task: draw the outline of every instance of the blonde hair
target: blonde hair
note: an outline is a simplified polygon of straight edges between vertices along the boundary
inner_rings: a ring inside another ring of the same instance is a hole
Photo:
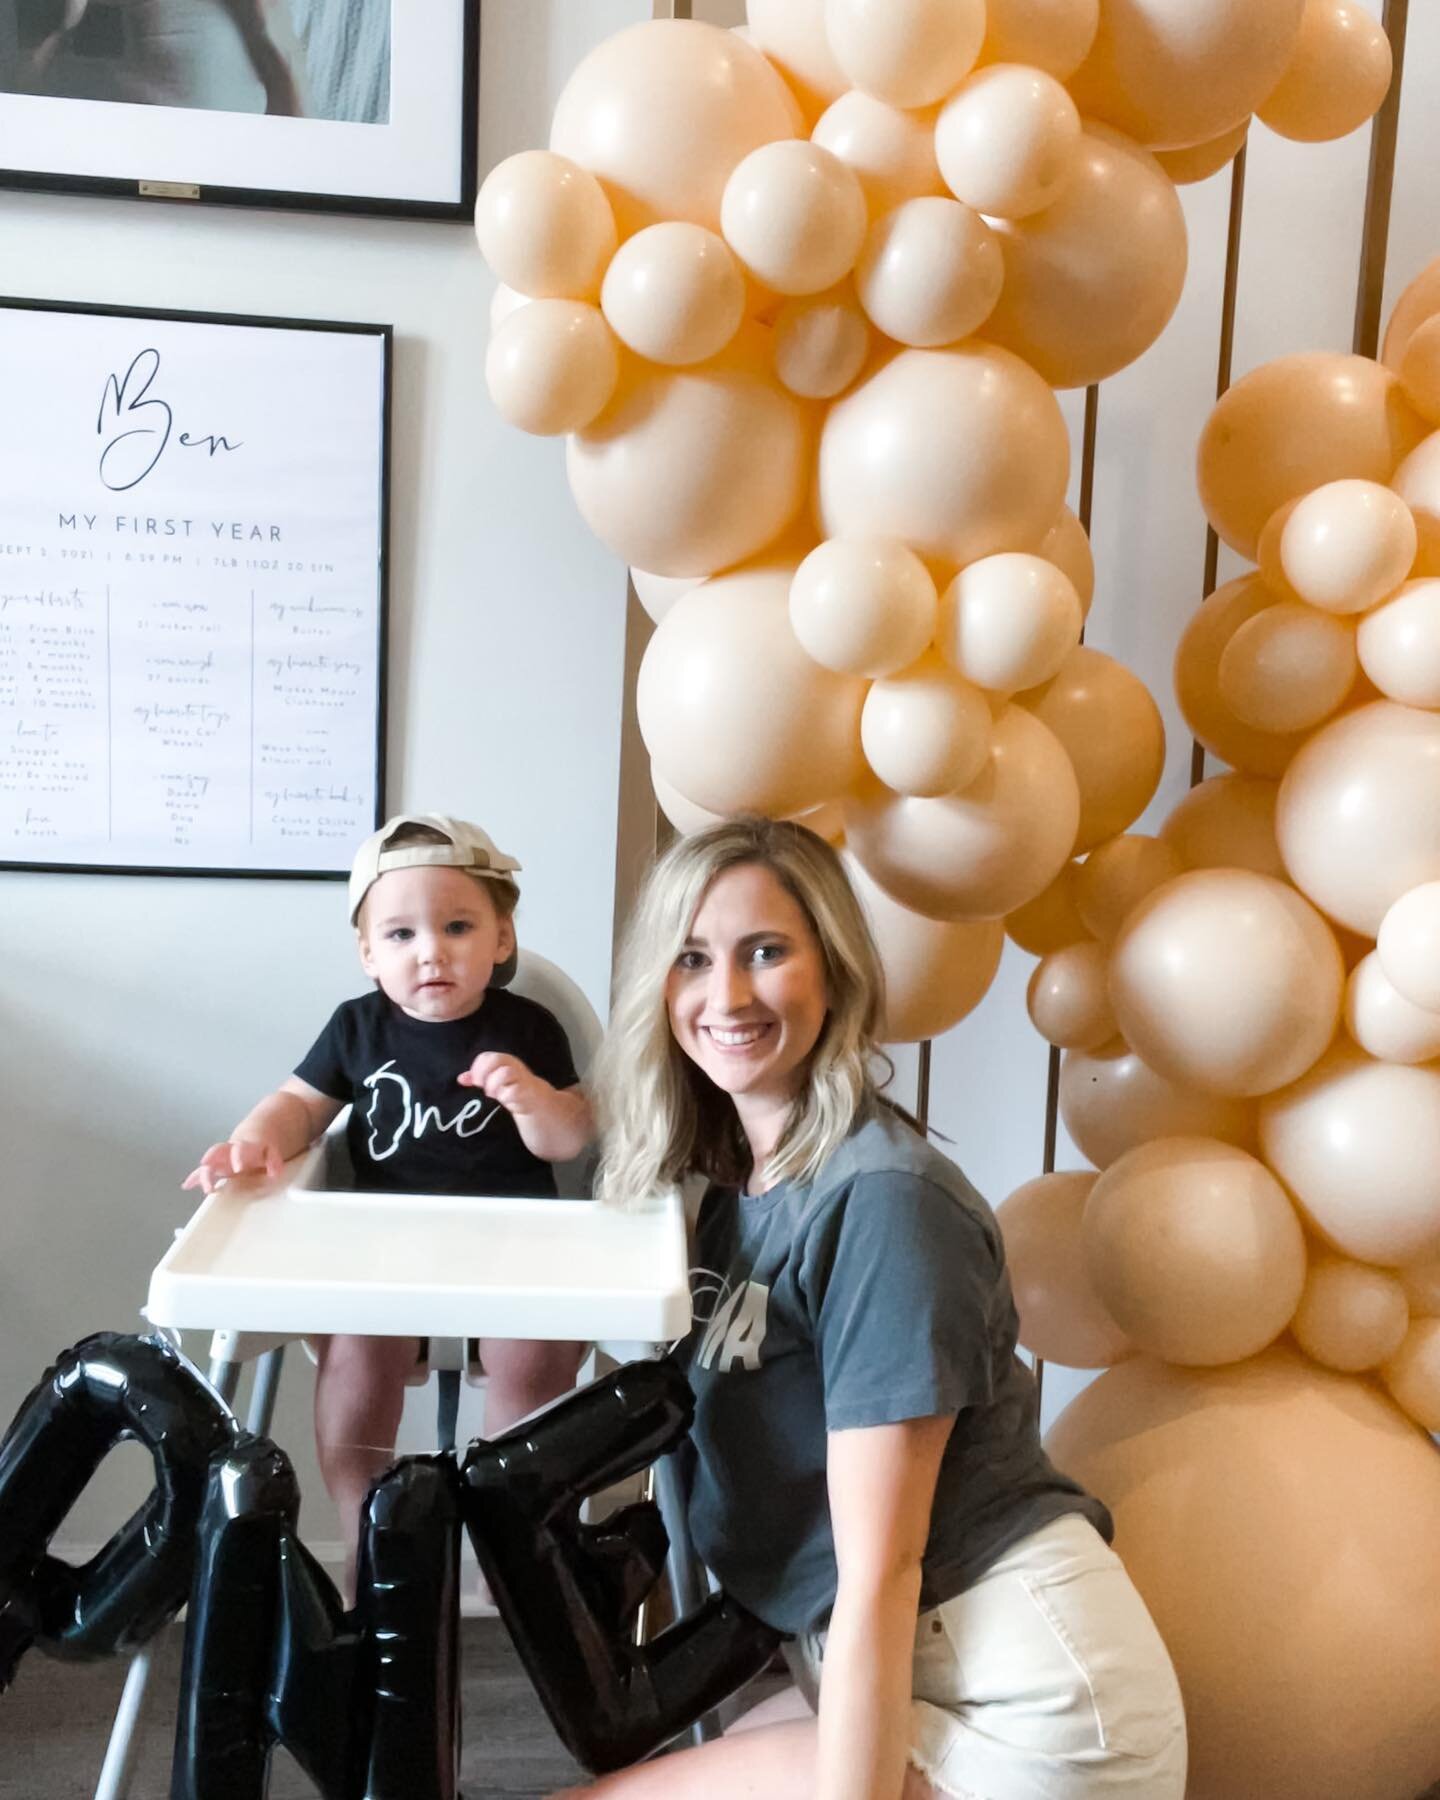
[[[743,1181],[750,1171],[750,1157],[733,1103],[682,1051],[671,1032],[666,1001],[667,981],[706,893],[720,874],[751,864],[767,869],[799,905],[816,939],[825,971],[827,1013],[800,1089],[764,1174],[768,1180],[810,1180],[848,1134],[857,1115],[876,1093],[872,1071],[884,1009],[883,973],[867,921],[837,855],[823,839],[796,823],[740,816],[678,841],[655,866],[640,897],[622,947],[610,1023],[593,1075],[593,1089],[604,1135],[596,1196],[614,1205],[633,1205],[696,1174],[727,1183]]]

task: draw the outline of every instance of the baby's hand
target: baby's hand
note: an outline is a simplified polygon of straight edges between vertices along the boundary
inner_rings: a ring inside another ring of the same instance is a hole
[[[553,1091],[549,1083],[537,1076],[518,1058],[504,1053],[486,1052],[476,1057],[469,1069],[458,1076],[459,1084],[478,1089],[516,1118],[523,1118],[535,1112]]]
[[[200,1187],[206,1195],[211,1194],[221,1180],[231,1176],[262,1173],[273,1179],[280,1178],[284,1168],[284,1158],[278,1146],[268,1140],[230,1140],[211,1146],[204,1154],[199,1164],[182,1183],[182,1191]]]

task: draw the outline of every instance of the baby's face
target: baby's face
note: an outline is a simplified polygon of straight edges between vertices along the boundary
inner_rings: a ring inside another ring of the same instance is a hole
[[[455,868],[423,866],[389,871],[379,877],[366,894],[357,924],[362,965],[389,998],[410,1017],[430,1023],[462,1018],[479,1009],[495,966],[509,956],[515,944],[512,922],[498,913],[487,884]]]

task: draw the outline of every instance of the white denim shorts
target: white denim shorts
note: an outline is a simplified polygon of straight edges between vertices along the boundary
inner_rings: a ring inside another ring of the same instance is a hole
[[[1072,1513],[1015,1544],[969,1589],[917,1619],[913,1668],[910,1759],[945,1800],[1092,1800],[1121,1794],[1151,1800],[1183,1800],[1186,1776],[1186,1734],[1181,1695],[1170,1658],[1147,1609],[1120,1561],[1087,1520]],[[795,1680],[813,1707],[817,1699],[825,1633],[800,1636],[785,1648]]]

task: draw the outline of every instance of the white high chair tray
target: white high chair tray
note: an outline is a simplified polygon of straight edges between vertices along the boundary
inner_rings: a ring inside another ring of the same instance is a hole
[[[350,1332],[381,1336],[487,1336],[541,1339],[672,1341],[688,1331],[691,1317],[684,1217],[678,1197],[626,1213],[590,1201],[328,1192],[304,1184],[315,1179],[316,1159],[312,1152],[287,1181],[230,1180],[203,1202],[152,1274],[145,1315],[157,1326],[303,1334]]]

